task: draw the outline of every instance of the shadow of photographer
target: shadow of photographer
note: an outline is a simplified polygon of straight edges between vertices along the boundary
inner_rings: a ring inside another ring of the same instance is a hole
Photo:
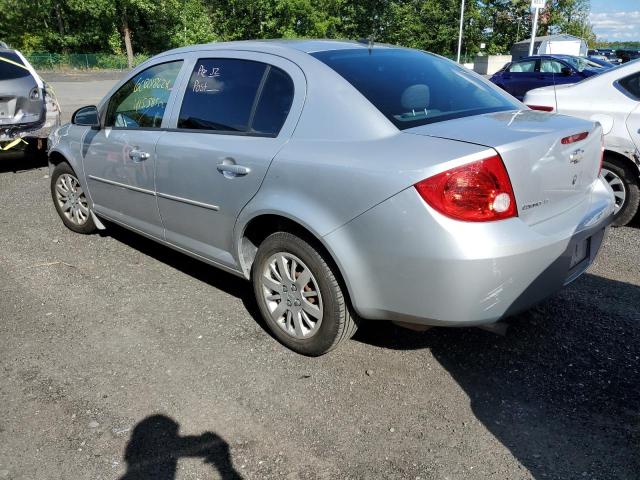
[[[179,424],[168,416],[162,415],[153,415],[144,419],[135,426],[125,450],[124,458],[127,465],[127,470],[125,474],[120,480],[172,480],[176,479],[177,461],[182,458],[201,458],[215,469],[223,480],[242,480],[241,476],[234,468],[231,457],[228,443],[215,433],[208,432],[195,436],[179,436]]]

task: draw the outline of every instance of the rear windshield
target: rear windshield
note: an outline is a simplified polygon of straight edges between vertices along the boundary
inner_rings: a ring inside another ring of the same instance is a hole
[[[15,65],[14,62],[20,65],[24,64],[17,54],[13,52],[0,52],[0,80],[7,80],[25,77],[30,75],[30,72],[25,68]]]
[[[348,81],[394,124],[402,130],[426,124],[462,117],[521,108],[519,104],[486,84],[463,68],[452,62],[437,56],[416,50],[380,48],[368,49],[349,49],[317,52],[310,54],[325,63]]]

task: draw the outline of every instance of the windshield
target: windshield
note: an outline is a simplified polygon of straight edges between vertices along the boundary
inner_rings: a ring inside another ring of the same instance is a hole
[[[317,52],[310,54],[325,63],[348,81],[397,127],[402,130],[430,123],[491,112],[519,109],[520,105],[455,63],[437,56],[416,50],[381,48],[368,49],[363,48]]]
[[[579,72],[581,72],[586,69],[601,69],[602,66],[595,62],[589,60],[585,58],[577,57],[564,57],[563,60],[570,64]]]
[[[23,65],[23,63],[19,56],[15,52],[0,51],[0,81],[20,78],[29,76],[30,72],[25,67],[16,65],[15,64]]]

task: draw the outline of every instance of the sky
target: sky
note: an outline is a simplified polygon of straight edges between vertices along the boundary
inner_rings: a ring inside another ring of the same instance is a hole
[[[591,10],[590,21],[599,40],[622,41],[629,41],[631,40],[640,41],[640,0],[591,0]]]

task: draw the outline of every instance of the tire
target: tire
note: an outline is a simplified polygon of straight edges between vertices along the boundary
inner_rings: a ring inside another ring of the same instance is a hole
[[[616,197],[616,211],[613,222],[613,226],[623,226],[629,223],[637,213],[640,202],[640,175],[623,161],[611,156],[604,156],[602,175],[612,188]]]
[[[55,166],[51,178],[51,194],[54,205],[65,226],[76,233],[85,234],[89,234],[94,233],[97,229],[91,215],[88,200],[81,186],[76,174],[68,163],[62,162]],[[69,205],[68,209],[65,205]]]
[[[320,356],[334,349],[343,341],[352,337],[357,328],[357,323],[333,267],[327,261],[310,243],[295,235],[285,232],[277,232],[267,237],[260,246],[253,263],[251,276],[256,300],[261,313],[272,334],[283,344],[295,352],[308,356]],[[283,269],[287,278],[282,279],[281,273]],[[290,274],[293,266],[294,276]]]

